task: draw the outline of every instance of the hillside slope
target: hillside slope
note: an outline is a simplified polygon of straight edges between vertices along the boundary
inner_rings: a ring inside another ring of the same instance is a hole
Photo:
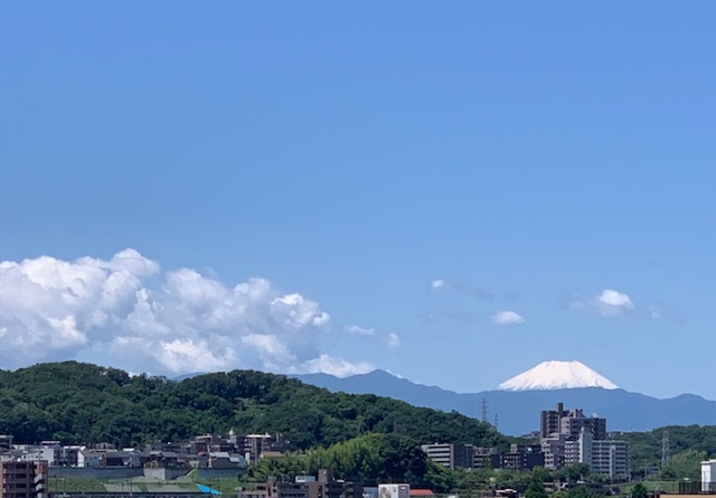
[[[460,414],[413,407],[407,403],[373,395],[336,394],[283,376],[250,371],[236,371],[195,376],[178,382],[162,378],[143,376],[131,377],[124,371],[75,362],[41,364],[12,372],[0,371],[0,433],[13,434],[18,442],[37,442],[41,440],[58,439],[66,442],[83,443],[108,441],[123,446],[137,445],[150,440],[177,441],[208,432],[227,432],[232,427],[238,432],[280,432],[298,449],[335,444],[366,433],[398,433],[420,441],[462,441],[477,444],[506,445],[506,440],[488,425]]]

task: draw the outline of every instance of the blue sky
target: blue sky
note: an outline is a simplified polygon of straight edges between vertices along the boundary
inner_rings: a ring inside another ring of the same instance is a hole
[[[597,4],[474,2],[347,3],[171,2],[75,2],[3,3],[0,12],[0,164],[4,188],[0,197],[0,336],[11,345],[0,352],[0,367],[13,368],[38,361],[73,358],[162,373],[238,367],[345,373],[379,367],[419,381],[461,391],[485,390],[547,359],[580,360],[623,388],[659,396],[692,392],[716,399],[707,371],[716,348],[712,326],[716,135],[715,61],[712,2],[609,2]]]

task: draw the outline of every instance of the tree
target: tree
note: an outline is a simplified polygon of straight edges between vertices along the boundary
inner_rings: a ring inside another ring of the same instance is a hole
[[[662,477],[669,479],[689,479],[696,480],[700,479],[700,462],[706,459],[706,452],[690,449],[675,455],[671,458],[666,466],[662,471]]]
[[[587,464],[581,463],[576,463],[574,464],[566,465],[557,472],[557,476],[560,480],[568,482],[574,482],[582,480],[586,480],[590,473],[590,468]]]
[[[635,485],[631,492],[631,498],[647,498],[648,496],[648,492],[646,488],[642,483],[637,483],[639,484]]]
[[[534,473],[530,481],[525,494],[525,498],[548,498],[547,491],[546,493],[540,474]]]
[[[570,489],[568,493],[568,498],[596,498],[602,495],[585,486],[577,486],[577,487]]]

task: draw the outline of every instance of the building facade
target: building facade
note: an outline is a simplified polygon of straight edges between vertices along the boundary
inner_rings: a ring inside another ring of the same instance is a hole
[[[47,462],[11,461],[0,461],[0,498],[45,498],[47,495]]]
[[[570,412],[560,420],[560,429],[559,433],[568,435],[577,438],[584,428],[591,432],[595,440],[603,440],[607,438],[606,425],[606,419],[594,416],[588,417],[584,416],[582,409],[570,411]]]
[[[712,493],[716,491],[716,460],[710,460],[701,462],[701,493]]]
[[[516,470],[518,471],[531,470],[537,467],[545,467],[545,461],[544,454],[540,451],[519,451],[511,452],[493,454],[490,458],[491,468],[495,469]]]
[[[558,469],[564,466],[566,458],[566,450],[567,436],[562,434],[557,433],[541,440],[541,448],[544,455],[545,463],[545,468],[553,470]]]
[[[493,456],[499,454],[498,448],[478,447],[473,447],[473,461],[472,468],[476,469],[485,468],[491,468],[493,464],[492,460]]]
[[[473,445],[456,443],[435,443],[422,445],[422,449],[433,462],[450,469],[461,468],[473,468],[474,458],[475,453]]]
[[[631,472],[630,461],[630,450],[628,442],[616,440],[595,439],[590,430],[584,428],[577,439],[567,441],[565,445],[565,464],[583,463],[589,466],[592,473],[607,476],[613,479],[629,478]]]
[[[556,409],[557,410],[545,410],[541,412],[540,419],[540,439],[544,439],[550,437],[550,435],[560,432],[560,425],[562,417],[566,416],[568,414],[564,409],[563,403],[558,403]]]

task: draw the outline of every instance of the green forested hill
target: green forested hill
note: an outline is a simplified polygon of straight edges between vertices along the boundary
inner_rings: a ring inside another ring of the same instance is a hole
[[[417,408],[395,400],[368,395],[351,395],[329,392],[283,376],[250,371],[238,371],[203,375],[176,382],[159,377],[140,376],[132,377],[120,370],[73,362],[40,364],[12,372],[0,371],[0,433],[13,434],[18,442],[27,442],[54,439],[75,443],[108,441],[122,446],[136,445],[152,440],[172,441],[183,440],[197,434],[212,432],[226,432],[232,427],[238,432],[280,432],[298,449],[325,447],[368,433],[390,433],[404,435],[418,442],[460,441],[482,445],[505,446],[508,442],[489,425],[456,413],[446,413],[424,408]]]

